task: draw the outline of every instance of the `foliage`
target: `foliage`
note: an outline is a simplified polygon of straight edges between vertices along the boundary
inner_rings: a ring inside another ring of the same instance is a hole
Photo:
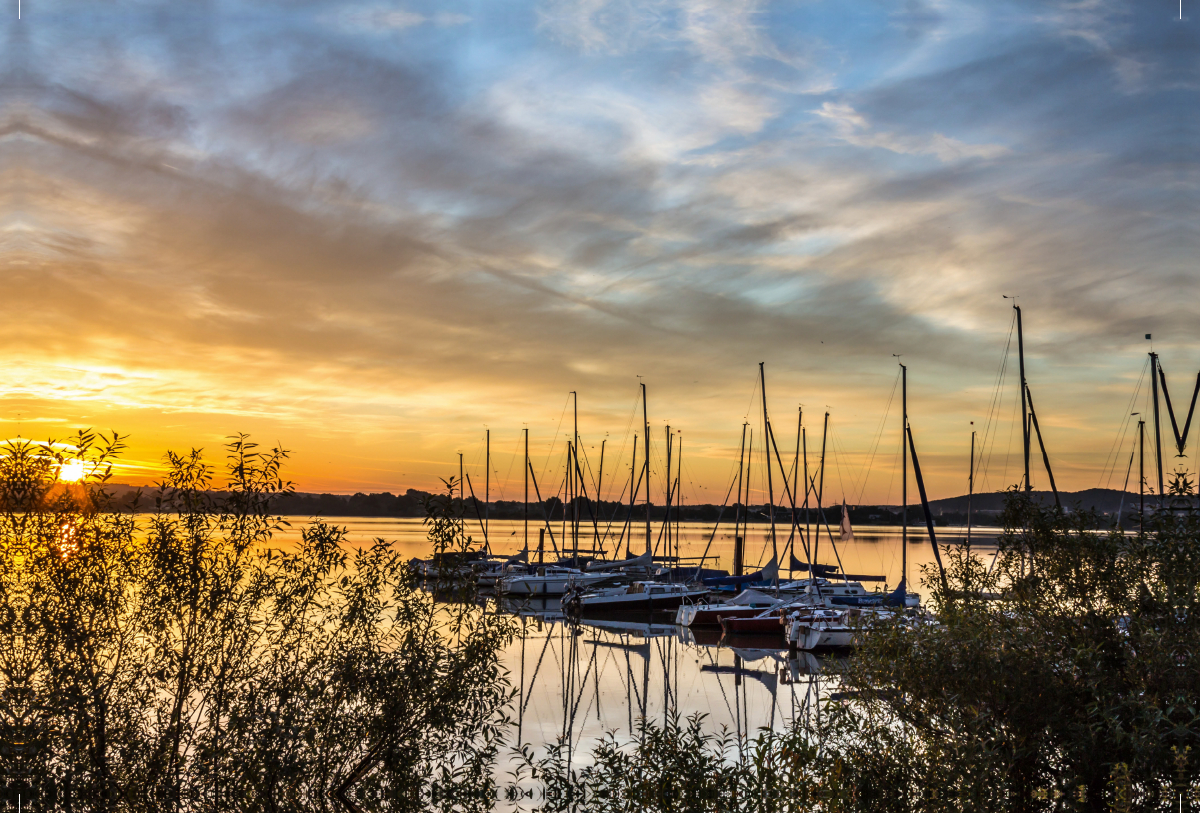
[[[289,550],[271,546],[283,520],[271,514],[270,500],[292,490],[281,474],[286,452],[260,449],[243,435],[229,440],[222,478],[199,450],[167,456],[168,472],[141,515],[112,511],[105,486],[123,439],[83,433],[68,444],[10,443],[0,451],[0,763],[14,806],[17,792],[43,809],[113,811],[426,809],[434,796],[437,808],[488,808],[495,793],[491,767],[507,723],[502,711],[511,694],[497,654],[513,633],[510,621],[473,603],[436,604],[385,541],[351,550],[340,527],[313,521]],[[431,506],[430,529],[443,547],[465,546],[445,498]],[[79,485],[57,482],[67,457],[80,461],[89,477]]]
[[[1100,531],[1096,514],[1045,507],[1015,490],[1006,499],[1005,532],[994,558],[969,549],[945,548],[946,586],[936,572],[925,571],[936,615],[902,615],[865,628],[818,725],[759,735],[742,759],[724,738],[705,737],[695,720],[655,728],[644,723],[638,740],[623,743],[611,736],[594,749],[587,767],[571,769],[558,747],[539,758],[524,750],[525,763],[552,792],[540,807],[547,810],[746,811],[834,810],[871,811],[1175,810],[1200,807],[1200,594],[1200,521],[1193,510],[1163,511],[1147,517],[1141,534]]]

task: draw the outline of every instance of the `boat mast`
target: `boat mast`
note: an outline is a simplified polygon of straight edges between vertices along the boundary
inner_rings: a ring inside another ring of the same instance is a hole
[[[767,398],[765,388],[765,369],[764,362],[760,362],[760,373],[761,389],[764,423],[764,446],[767,462],[768,496],[768,512],[770,524],[770,533],[773,555],[778,565],[778,556],[775,519],[775,509],[773,495],[773,489],[772,470],[769,464],[771,435],[767,406]]]
[[[1020,383],[1021,391],[1021,416],[1023,436],[1023,451],[1025,490],[1029,492],[1032,488],[1030,478],[1030,451],[1031,443],[1027,401],[1027,385],[1023,347],[1022,311],[1020,307],[1014,303],[1013,307],[1016,312],[1018,340]]]
[[[676,503],[675,549],[676,563],[678,566],[680,554],[680,530],[682,502],[682,434],[680,430],[679,435],[679,441],[676,454],[676,464],[677,474],[675,483]]]
[[[971,447],[969,477],[969,485],[967,509],[967,525],[966,544],[969,551],[971,541],[971,506],[973,494],[974,467],[976,432],[972,429],[971,438]]]
[[[575,561],[574,566],[578,567],[578,561],[579,505],[579,494],[581,485],[579,481],[579,472],[578,449],[579,442],[578,427],[578,397],[576,391],[572,391],[573,401],[573,436],[572,453],[573,457],[572,486],[572,511],[573,541]]]
[[[733,564],[734,576],[742,576],[742,548],[743,540],[741,535],[741,530],[743,503],[742,490],[744,462],[745,458],[746,434],[748,423],[744,422],[739,457],[739,468],[737,489],[738,491],[735,515],[735,539]]]
[[[528,552],[528,544],[529,496],[528,492],[529,484],[528,427],[525,427],[523,431],[524,435],[524,454],[525,458],[524,487],[524,508],[523,512],[524,526],[524,549]]]
[[[803,463],[803,473],[805,484],[804,506],[805,510],[805,547],[808,555],[809,575],[810,581],[814,576],[812,569],[813,562],[809,504],[810,488],[809,472],[807,456],[807,449],[806,428],[802,427],[801,436]]]
[[[464,483],[463,462],[463,453],[458,453],[460,465],[459,492],[460,516],[460,537],[465,536],[465,500],[463,488]]]
[[[489,512],[490,494],[490,429],[486,429],[485,452],[485,495],[484,518],[484,535],[486,544],[489,538],[488,531],[490,510]]]
[[[901,584],[905,586],[905,590],[907,594],[907,532],[908,528],[907,513],[907,469],[908,453],[906,433],[908,424],[907,415],[906,365],[900,364],[902,379],[902,577]]]
[[[603,481],[603,468],[606,439],[602,439],[600,455],[598,478],[596,486],[596,510],[598,513],[603,511],[601,500],[601,492]],[[597,525],[595,529],[593,547],[594,550],[599,550],[600,544]],[[614,551],[614,559],[616,559],[616,555],[619,551]],[[609,532],[606,530],[605,538]]]
[[[672,549],[671,526],[671,510],[673,493],[671,480],[672,470],[672,456],[673,438],[670,431],[670,425],[665,425],[666,447],[666,468],[664,525],[665,535],[664,556],[668,557],[668,564]]]
[[[791,524],[792,528],[792,541],[789,553],[789,574],[791,570],[791,563],[794,552],[794,539],[798,524],[796,512],[796,502],[799,498],[798,483],[799,485],[801,437],[803,429],[802,418],[803,413],[802,404],[798,408],[798,421],[796,447],[792,476],[793,485],[792,490],[793,498]],[[802,538],[803,542],[807,548],[807,538]]]
[[[596,500],[598,507],[601,501],[601,492],[603,481],[603,472],[606,438],[602,439],[597,487],[596,490]]]
[[[1163,496],[1164,486],[1162,460],[1162,451],[1160,421],[1159,388],[1159,361],[1158,354],[1150,351],[1153,409],[1155,453],[1159,501],[1159,508],[1163,508]]]
[[[636,452],[638,437],[636,433],[633,436],[633,451],[631,465],[630,490],[629,489],[630,499],[629,517],[631,518],[635,507],[636,497],[635,491],[637,487],[635,482],[636,464]],[[626,559],[631,558],[631,548],[632,528],[629,527],[629,536],[626,540]],[[626,526],[629,526],[629,520],[627,517]],[[622,528],[622,536],[625,532],[625,528]]]
[[[822,517],[823,494],[823,487],[827,433],[829,417],[829,413],[825,412],[824,419],[821,450],[819,465],[819,476],[816,496],[817,502],[816,506],[818,518]],[[818,551],[820,536],[818,523],[818,531],[813,540],[813,553],[812,557],[814,565],[818,560]]]
[[[641,383],[642,395],[645,448],[644,453],[645,460],[644,465],[644,474],[646,490],[646,514],[645,527],[647,552],[651,552],[651,507],[650,484],[649,449],[649,429],[646,384]]]
[[[747,445],[746,464],[746,480],[745,495],[746,505],[745,518],[743,524],[742,556],[741,563],[744,569],[744,555],[746,543],[748,539],[749,507],[749,501],[751,489],[752,477],[751,479],[753,452],[753,430],[751,426],[749,432],[749,436]]]
[[[1139,419],[1139,501],[1139,533],[1144,532],[1144,513],[1145,509],[1144,498],[1145,475],[1144,470],[1145,422],[1143,419]]]

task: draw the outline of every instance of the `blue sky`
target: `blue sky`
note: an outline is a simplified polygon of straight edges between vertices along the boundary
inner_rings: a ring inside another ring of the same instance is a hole
[[[3,20],[0,248],[11,310],[1,329],[10,386],[0,405],[7,435],[42,436],[94,424],[133,434],[131,478],[150,477],[163,449],[215,444],[227,433],[246,430],[292,447],[300,487],[343,490],[427,487],[478,450],[484,427],[512,442],[527,424],[547,455],[567,391],[578,390],[587,443],[624,436],[639,374],[651,386],[651,425],[673,424],[688,440],[695,500],[720,497],[760,360],[767,363],[772,410],[828,409],[859,484],[895,378],[895,352],[910,364],[913,420],[938,494],[961,493],[971,422],[985,423],[1013,314],[1001,294],[1019,295],[1025,309],[1030,376],[1060,482],[1070,489],[1098,485],[1143,364],[1148,331],[1180,389],[1197,368],[1197,40],[1193,21],[1169,3],[778,3],[705,0],[454,3],[30,3]],[[865,500],[884,500],[894,454],[864,488],[849,488]],[[990,488],[1013,482],[1011,467],[988,474]]]

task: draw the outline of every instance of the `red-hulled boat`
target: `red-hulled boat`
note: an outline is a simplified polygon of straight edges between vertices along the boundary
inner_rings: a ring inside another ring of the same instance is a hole
[[[784,631],[784,623],[779,610],[772,610],[765,614],[760,614],[748,617],[720,617],[720,624],[725,633],[729,635],[761,634],[780,633]]]

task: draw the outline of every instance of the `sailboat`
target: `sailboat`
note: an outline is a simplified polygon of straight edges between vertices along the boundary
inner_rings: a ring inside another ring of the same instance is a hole
[[[690,601],[700,599],[707,595],[707,589],[690,588],[683,584],[646,581],[638,581],[631,584],[588,590],[580,588],[569,589],[563,600],[564,610],[575,615],[585,615],[608,612],[651,611],[671,611]]]

